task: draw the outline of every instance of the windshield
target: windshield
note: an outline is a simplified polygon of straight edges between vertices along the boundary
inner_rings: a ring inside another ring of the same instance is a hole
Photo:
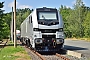
[[[48,20],[54,19],[52,20],[57,20],[56,12],[39,12],[39,20],[45,19]]]

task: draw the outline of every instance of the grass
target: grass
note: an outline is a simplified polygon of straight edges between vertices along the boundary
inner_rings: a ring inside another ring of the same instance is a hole
[[[0,60],[31,60],[31,58],[30,57],[24,49],[23,47],[19,46],[16,47],[18,48],[13,48],[15,47],[10,44],[14,44],[10,42],[8,45],[9,46],[7,46],[1,50],[0,51]]]

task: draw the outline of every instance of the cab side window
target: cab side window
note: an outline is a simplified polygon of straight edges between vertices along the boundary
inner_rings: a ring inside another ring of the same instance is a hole
[[[29,23],[32,23],[32,16],[29,16]]]
[[[32,15],[31,17],[31,24],[32,22]]]

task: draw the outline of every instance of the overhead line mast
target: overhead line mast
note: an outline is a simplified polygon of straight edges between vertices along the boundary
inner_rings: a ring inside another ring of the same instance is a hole
[[[16,0],[14,0],[14,47],[15,49],[17,44],[16,37]]]

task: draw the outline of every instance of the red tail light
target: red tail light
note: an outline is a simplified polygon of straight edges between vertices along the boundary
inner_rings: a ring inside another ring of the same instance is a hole
[[[45,40],[42,41],[45,42]]]
[[[52,40],[52,42],[55,42],[55,40]]]

